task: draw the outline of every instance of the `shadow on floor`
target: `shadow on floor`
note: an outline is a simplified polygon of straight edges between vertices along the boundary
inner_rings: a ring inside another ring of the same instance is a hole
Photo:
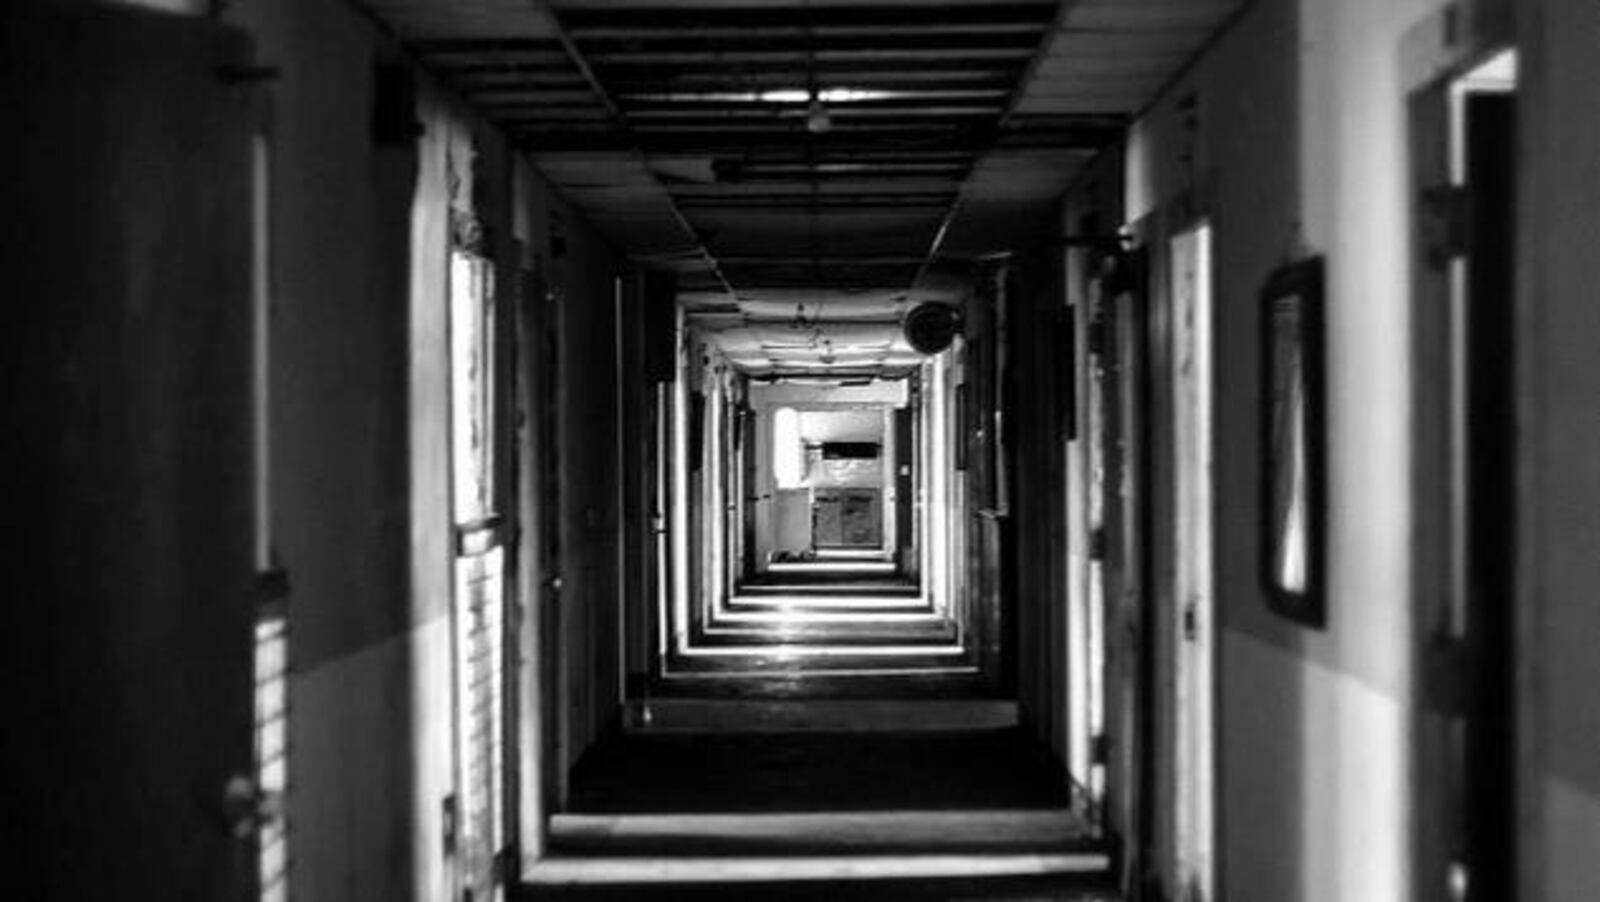
[[[616,733],[601,741],[578,763],[572,774],[570,811],[591,813],[930,810],[1001,808],[1061,808],[1071,805],[1067,774],[1054,758],[1020,728],[942,733],[753,733],[666,735]]]

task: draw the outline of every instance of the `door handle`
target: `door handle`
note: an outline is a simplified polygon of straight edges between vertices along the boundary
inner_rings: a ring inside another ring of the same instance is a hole
[[[265,825],[282,815],[282,796],[280,792],[263,790],[257,780],[245,774],[235,774],[226,781],[223,789],[222,808],[225,823],[230,834],[237,839],[248,839]]]

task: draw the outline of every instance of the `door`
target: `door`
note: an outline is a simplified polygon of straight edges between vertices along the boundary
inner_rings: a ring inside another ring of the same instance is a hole
[[[451,412],[454,528],[456,551],[452,613],[455,690],[456,781],[455,844],[462,902],[488,902],[502,897],[500,857],[506,846],[505,777],[505,688],[507,534],[502,471],[504,420],[501,410],[505,381],[497,352],[497,323],[493,264],[474,250],[458,246],[451,254],[450,281]]]
[[[1214,597],[1213,506],[1212,229],[1205,221],[1176,234],[1169,242],[1171,391],[1172,516],[1170,589],[1165,596],[1169,609],[1162,613],[1171,642],[1170,705],[1174,799],[1171,845],[1173,854],[1168,890],[1170,898],[1186,902],[1215,899],[1214,850]]]
[[[674,463],[673,388],[671,382],[657,382],[653,387],[653,500],[652,523],[655,579],[652,611],[654,635],[654,651],[651,667],[652,678],[660,676],[671,646],[669,630],[673,621],[671,610],[677,579],[673,550],[673,534],[670,526],[674,501]]]
[[[567,767],[565,744],[571,733],[571,693],[568,656],[559,637],[564,635],[562,612],[565,557],[563,543],[563,452],[561,422],[562,400],[562,293],[544,268],[535,272],[528,301],[535,360],[530,369],[536,376],[534,411],[537,447],[533,451],[540,507],[537,513],[539,542],[536,571],[539,575],[534,614],[542,640],[534,652],[543,657],[537,668],[542,678],[543,767],[541,776],[548,811],[559,811],[566,805]]]
[[[882,508],[879,492],[875,489],[855,488],[816,489],[812,510],[812,531],[815,547],[820,550],[865,550],[882,548]]]
[[[748,397],[749,390],[746,382],[746,398],[739,408],[739,459],[741,487],[736,496],[739,500],[741,529],[740,547],[737,555],[740,581],[752,580],[757,575],[758,545],[758,521],[757,510],[761,500],[760,441],[758,437],[759,418],[756,410],[750,405]]]
[[[1075,464],[1082,481],[1082,500],[1076,503],[1077,534],[1073,539],[1075,602],[1071,630],[1073,678],[1073,765],[1095,797],[1104,799],[1105,830],[1123,839],[1130,851],[1121,883],[1130,895],[1137,885],[1136,869],[1145,855],[1143,838],[1150,822],[1140,803],[1151,799],[1143,750],[1149,729],[1150,596],[1146,589],[1148,530],[1145,431],[1147,374],[1144,252],[1115,251],[1091,261],[1098,276],[1086,280],[1080,325],[1071,336],[1083,335],[1083,385]]]
[[[1412,117],[1417,224],[1415,303],[1418,431],[1415,443],[1418,639],[1425,676],[1417,742],[1419,899],[1458,902],[1513,898],[1515,889],[1516,805],[1514,782],[1514,494],[1513,319],[1515,239],[1515,57],[1508,51],[1456,79],[1435,85],[1412,98]]]
[[[914,574],[916,570],[915,538],[917,534],[916,510],[914,505],[918,464],[916,420],[920,406],[920,390],[913,388],[911,392],[912,401],[909,406],[892,410],[892,454],[887,457],[885,464],[891,470],[893,515],[893,557],[897,572]]]
[[[6,366],[9,414],[7,516],[14,529],[9,551],[6,757],[28,763],[7,788],[6,818],[17,826],[6,895],[21,899],[102,897],[243,900],[258,894],[253,669],[258,563],[252,493],[252,325],[251,256],[253,85],[236,77],[250,61],[248,42],[215,22],[105,5],[13,2],[0,15],[0,103],[12,124],[6,138],[6,236],[0,254],[7,283]]]

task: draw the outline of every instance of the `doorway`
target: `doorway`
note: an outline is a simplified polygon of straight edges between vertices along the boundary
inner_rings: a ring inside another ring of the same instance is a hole
[[[1416,348],[1415,410],[1416,570],[1414,626],[1423,673],[1417,732],[1419,899],[1461,902],[1510,898],[1515,895],[1514,678],[1514,431],[1512,335],[1514,299],[1517,59],[1513,50],[1496,53],[1412,95],[1411,114],[1416,235],[1413,306]]]

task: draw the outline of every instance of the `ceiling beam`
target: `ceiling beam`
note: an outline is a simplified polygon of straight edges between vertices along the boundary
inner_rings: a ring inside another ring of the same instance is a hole
[[[915,46],[883,47],[869,44],[860,47],[842,48],[818,47],[813,54],[818,65],[867,65],[890,66],[897,64],[948,64],[953,61],[977,64],[998,60],[1013,61],[1020,65],[1030,58],[1030,50],[1020,46]],[[625,50],[596,52],[589,57],[596,66],[602,69],[625,66],[644,67],[705,64],[721,67],[769,64],[787,65],[802,70],[804,63],[796,50],[789,48],[768,48],[764,49],[685,51],[677,50],[637,51]]]
[[[679,68],[664,72],[656,61],[615,58],[598,67],[609,84],[617,82],[642,82],[664,87],[699,78],[718,85],[739,84],[741,78],[756,78],[764,75],[785,75],[791,85],[803,82],[806,68],[804,60],[792,54],[769,54],[763,57],[735,59],[689,54],[678,62]],[[904,79],[972,76],[977,75],[1014,79],[1024,67],[1026,57],[1008,49],[999,59],[974,58],[946,52],[924,54],[909,68],[905,58],[880,58],[868,53],[844,59],[818,58],[812,65],[820,83],[837,82],[848,75],[852,79],[877,74]]]
[[[798,145],[807,134],[798,122],[791,128],[718,124],[695,128],[664,128],[636,130],[637,139],[603,130],[577,130],[564,126],[556,128],[535,116],[501,116],[494,120],[513,132],[520,145],[533,152],[570,153],[611,152],[639,148],[646,154],[730,155],[741,160],[759,152],[804,159]],[[1000,141],[1005,148],[1028,149],[1098,150],[1120,137],[1120,129],[1097,123],[1089,125],[1063,125],[995,135],[992,129],[909,124],[851,127],[848,123],[816,137],[817,160],[856,154],[932,151],[957,151],[968,154],[980,153]]]
[[[859,66],[818,67],[818,89],[849,88],[895,91],[983,90],[1007,92],[1016,74],[1016,66],[1004,64],[979,67],[963,66],[952,68],[931,66],[908,69],[902,66],[873,67],[864,64]],[[736,71],[725,68],[692,70],[682,69],[650,75],[613,67],[604,72],[614,97],[624,99],[631,95],[674,91],[679,92],[737,90],[753,91],[767,89],[793,88],[800,73],[793,64],[766,68],[744,67]]]
[[[1018,32],[989,33],[965,31],[946,33],[929,33],[899,29],[831,36],[811,34],[800,28],[776,34],[740,33],[722,36],[693,33],[682,35],[642,35],[638,37],[584,41],[584,56],[597,61],[632,56],[650,57],[665,54],[682,54],[727,56],[745,53],[778,53],[803,55],[809,49],[818,54],[852,51],[892,52],[899,50],[971,52],[989,50],[1019,51],[1025,53],[1038,46],[1043,31],[1041,27]]]
[[[573,36],[584,43],[608,41],[624,42],[691,39],[782,39],[807,32],[805,24],[772,20],[756,24],[730,24],[721,18],[696,24],[677,24],[658,26],[613,25],[570,29]],[[910,20],[902,13],[896,23],[875,22],[851,25],[819,24],[809,29],[812,36],[823,39],[863,37],[888,34],[940,36],[958,34],[1006,35],[1013,34],[1035,34],[1048,24],[1034,20],[947,22]]]
[[[728,123],[770,123],[774,121],[799,120],[805,115],[805,108],[791,105],[783,107],[750,105],[745,107],[628,109],[627,115],[637,131],[685,126],[719,128]],[[829,114],[834,127],[849,126],[871,127],[875,124],[900,125],[908,120],[927,119],[929,127],[939,127],[957,119],[973,118],[994,119],[1003,109],[997,104],[973,104],[945,103],[897,107],[881,106],[860,109],[849,104],[829,105]]]
[[[636,30],[730,27],[758,28],[775,22],[803,24],[807,15],[816,29],[848,27],[916,27],[1018,23],[1048,25],[1056,9],[1053,0],[1030,0],[1026,2],[948,5],[919,3],[916,17],[908,17],[905,5],[878,4],[872,5],[829,6],[818,3],[805,8],[792,2],[762,8],[753,2],[723,8],[644,8],[627,0],[619,0],[612,9],[563,9],[563,21],[574,35],[601,29]]]

